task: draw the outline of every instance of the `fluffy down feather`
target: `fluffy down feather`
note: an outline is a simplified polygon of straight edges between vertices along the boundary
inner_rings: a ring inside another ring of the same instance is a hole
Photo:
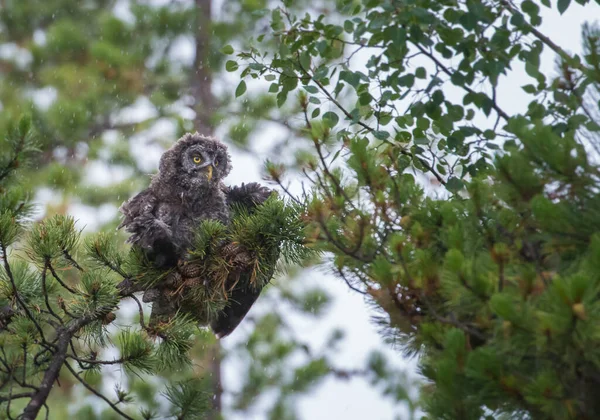
[[[124,217],[119,227],[132,234],[127,241],[143,250],[156,267],[165,269],[176,268],[185,255],[193,240],[195,227],[203,220],[209,219],[218,220],[227,224],[232,206],[241,206],[250,212],[269,197],[271,190],[254,183],[231,187],[225,186],[222,181],[231,169],[230,157],[224,144],[215,139],[195,133],[185,135],[161,157],[159,171],[152,179],[149,187],[123,204],[120,209]],[[238,326],[260,294],[261,289],[245,283],[244,277],[250,278],[251,272],[237,273],[242,281],[229,284],[231,290],[227,305],[210,324],[217,337],[226,336]],[[144,300],[153,302],[151,323],[165,316],[173,316],[176,309],[159,286],[145,292]]]

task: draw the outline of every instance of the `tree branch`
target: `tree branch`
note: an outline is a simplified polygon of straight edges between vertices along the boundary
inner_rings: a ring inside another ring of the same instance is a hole
[[[50,270],[53,276],[61,286],[71,293],[76,295],[80,294],[79,292],[73,289],[64,283],[60,278],[49,261],[47,261],[47,266]]]
[[[532,34],[572,66],[580,71],[584,72],[587,70],[580,63],[575,61],[572,56],[563,49],[549,38],[538,30],[533,26],[524,20],[523,23]],[[518,15],[522,16],[522,13],[517,10],[509,1],[505,0],[501,0],[500,4],[513,15]]]
[[[413,45],[418,49],[426,56],[433,61],[438,68],[442,70],[442,72],[451,77],[454,73],[448,69],[448,68],[431,53],[429,52],[419,44],[414,42]],[[489,98],[492,103],[492,107],[497,113],[500,116],[507,121],[510,117],[507,113],[502,110],[497,104],[495,100]],[[463,83],[460,87],[469,93],[476,94],[476,92],[468,86]]]
[[[73,337],[80,329],[98,319],[101,315],[102,311],[95,312],[70,321],[65,327],[62,327],[57,330],[57,339],[54,352],[49,365],[45,372],[41,383],[37,392],[33,396],[23,412],[22,420],[35,420],[42,406],[45,404],[52,387],[59,375],[60,371],[66,360],[68,348]],[[109,311],[114,308],[111,307],[104,310]]]
[[[16,285],[10,266],[8,262],[8,257],[6,247],[0,243],[0,248],[2,252],[2,257],[5,271],[11,283],[12,288],[15,298],[19,304],[25,312],[27,316],[33,323],[43,341],[46,342],[45,336],[43,331],[41,327],[25,303],[22,299],[17,289]]]

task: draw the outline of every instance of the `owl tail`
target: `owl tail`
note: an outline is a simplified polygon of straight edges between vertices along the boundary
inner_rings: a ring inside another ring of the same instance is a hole
[[[228,335],[239,325],[251,308],[254,303],[260,295],[261,288],[256,288],[251,285],[246,285],[248,286],[236,288],[233,290],[229,299],[229,305],[223,311],[219,313],[216,319],[211,322],[211,327],[218,339],[222,338]]]

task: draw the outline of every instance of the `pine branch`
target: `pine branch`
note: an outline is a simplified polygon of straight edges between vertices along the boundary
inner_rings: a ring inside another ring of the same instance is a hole
[[[46,265],[47,263],[47,267],[50,271],[55,280],[64,288],[69,292],[74,295],[76,295],[80,294],[79,292],[72,288],[67,285],[58,275],[49,260],[47,260]]]
[[[67,249],[63,249],[62,251],[65,259],[78,270],[81,272],[85,271],[84,270],[73,258],[70,254]]]
[[[0,396],[0,403],[3,402],[10,402],[11,400],[25,398],[29,398],[33,396],[33,393],[30,392],[28,393],[11,394],[7,396]]]
[[[46,283],[47,278],[47,266],[44,266],[43,270],[42,271],[42,289],[46,305],[47,308],[50,314],[54,317],[62,324],[63,322],[61,318],[55,313],[51,306],[49,302],[49,296]]]
[[[102,318],[104,314],[113,310],[115,306],[111,306],[96,308],[96,310],[77,318],[71,320],[66,325],[57,327],[56,331],[57,335],[53,344],[46,349],[52,354],[40,385],[23,411],[22,419],[35,419],[41,408],[45,404],[53,384],[57,379],[64,364],[70,369],[66,360],[68,356],[68,350],[71,345],[71,341],[80,330],[86,326]],[[51,264],[48,263],[48,267],[57,281],[69,291],[73,290],[64,284],[54,270]],[[13,275],[9,271],[9,278]],[[78,294],[78,292],[73,291],[73,293]]]
[[[8,256],[6,248],[4,244],[0,243],[0,252],[2,253],[2,257],[5,271],[8,277],[12,287],[13,293],[19,304],[30,320],[31,320],[41,337],[43,342],[47,342],[43,331],[41,327],[38,322],[32,314],[25,302],[22,299],[17,289],[15,281],[8,260]]]
[[[11,152],[12,154],[8,161],[0,170],[0,183],[14,171],[21,166],[21,164],[27,162],[29,153],[37,152],[38,150],[32,137],[33,135],[31,129],[31,118],[27,116],[23,116],[16,125],[9,128],[7,135],[7,142],[12,144]]]
[[[83,327],[98,319],[98,315],[94,314],[90,314],[71,321],[64,327],[60,328],[57,332],[57,340],[54,352],[49,365],[45,372],[41,383],[37,392],[33,396],[24,410],[22,420],[35,420],[41,408],[47,399],[53,384],[58,377],[61,369],[65,363],[70,342],[74,335]]]

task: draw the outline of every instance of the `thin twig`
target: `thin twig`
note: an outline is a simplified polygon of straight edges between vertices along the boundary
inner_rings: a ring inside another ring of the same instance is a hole
[[[54,311],[51,306],[49,302],[49,295],[47,289],[47,264],[43,267],[42,274],[42,287],[45,303],[48,310],[49,314],[53,316],[62,324],[62,320]]]
[[[72,338],[80,329],[98,319],[98,318],[103,311],[99,311],[94,313],[85,315],[71,321],[63,327],[57,328],[57,336],[55,348],[51,361],[48,367],[45,371],[43,378],[40,384],[39,389],[31,399],[25,408],[22,415],[22,420],[35,420],[41,408],[46,401],[51,390],[52,386],[58,377],[62,367],[65,363],[69,346]],[[113,310],[110,306],[107,310]]]
[[[49,261],[48,260],[47,265],[47,266],[50,270],[54,278],[58,281],[61,286],[71,293],[76,295],[80,294],[79,292],[73,289],[64,283],[60,278]]]
[[[65,365],[71,374],[87,389],[95,395],[103,400],[116,412],[126,419],[131,420],[135,420],[129,416],[118,408],[115,403],[112,403],[109,399],[89,385],[84,379],[80,377],[70,365],[67,362]]]
[[[424,49],[421,45],[417,43],[412,44],[418,49],[426,56],[434,62],[436,66],[442,70],[445,74],[451,77],[454,73],[448,69],[448,68],[431,53]],[[508,121],[510,117],[507,113],[502,110],[493,99],[489,98],[492,103],[492,107],[504,120]],[[460,87],[469,93],[476,94],[476,92],[468,86],[463,83]]]
[[[340,276],[345,282],[350,289],[362,295],[367,295],[367,293],[359,289],[352,285],[350,281],[343,272],[344,271],[340,268],[337,268],[338,273]]]
[[[63,255],[65,259],[71,263],[75,268],[81,272],[84,272],[84,270],[72,257],[65,248],[63,251]]]
[[[0,402],[9,402],[14,399],[27,398],[29,398],[33,396],[33,392],[26,392],[28,393],[10,394],[8,395],[10,396],[0,396]]]
[[[573,67],[583,72],[587,72],[586,71],[585,67],[578,62],[574,60],[572,56],[569,54],[557,44],[530,24],[523,20],[523,24],[532,34],[565,60]],[[506,8],[511,14],[521,16],[523,15],[517,10],[514,7],[510,2],[505,0],[501,0],[500,3],[504,8]]]
[[[125,358],[121,358],[112,360],[110,360],[83,359],[73,355],[67,355],[67,357],[76,361],[81,364],[84,363],[91,365],[107,365],[122,364],[132,359]],[[80,368],[85,369],[85,367],[80,366]]]
[[[146,325],[145,325],[143,308],[142,304],[136,296],[132,294],[131,294],[127,297],[131,297],[136,303],[138,307],[139,317],[140,318],[139,322],[142,329],[145,330],[147,329]]]

